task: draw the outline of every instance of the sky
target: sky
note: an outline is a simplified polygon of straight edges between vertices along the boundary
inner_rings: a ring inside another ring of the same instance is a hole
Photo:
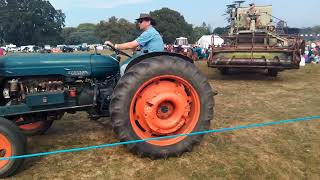
[[[226,25],[225,18],[221,15],[224,13],[227,4],[230,4],[234,1],[228,0],[49,0],[56,9],[61,9],[66,15],[66,26],[71,27],[75,27],[81,23],[97,23],[101,20],[106,20],[112,16],[114,16],[127,19],[132,22],[142,13],[153,11],[165,7],[178,11],[185,17],[186,21],[196,26],[201,25],[203,21],[211,25],[213,28]],[[308,27],[318,25],[320,24],[320,18],[316,18],[314,15],[320,11],[320,0],[314,0],[302,1],[300,0],[258,0],[254,1],[247,1],[247,3],[254,2],[258,5],[273,5],[273,15],[287,21],[290,27]]]

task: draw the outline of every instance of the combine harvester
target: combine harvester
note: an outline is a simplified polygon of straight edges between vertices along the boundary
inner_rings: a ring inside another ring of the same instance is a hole
[[[224,45],[217,47],[212,46],[212,52],[209,57],[208,66],[212,68],[218,68],[223,76],[229,73],[231,69],[248,69],[246,70],[261,69],[267,71],[267,75],[274,77],[278,76],[278,72],[288,69],[299,69],[299,64],[301,60],[301,53],[304,48],[303,41],[297,37],[299,36],[293,37],[288,35],[286,22],[272,15],[272,6],[256,6],[250,3],[250,7],[242,7],[243,1],[236,1],[235,4],[228,5],[227,15],[231,15],[227,18],[230,23],[229,34],[221,37],[225,40]]]

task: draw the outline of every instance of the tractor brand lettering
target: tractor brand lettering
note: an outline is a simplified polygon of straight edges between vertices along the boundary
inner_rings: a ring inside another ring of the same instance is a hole
[[[89,75],[89,72],[87,71],[69,71],[67,74],[74,76],[82,76]]]

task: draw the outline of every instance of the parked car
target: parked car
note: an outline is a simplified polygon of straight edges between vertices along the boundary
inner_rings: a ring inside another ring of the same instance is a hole
[[[25,53],[29,53],[38,52],[36,51],[40,48],[35,46],[35,45],[30,45],[26,46],[22,46],[20,47],[20,51]]]
[[[84,43],[81,45],[79,45],[77,50],[80,51],[89,51],[90,49],[88,45],[86,44],[88,43]]]
[[[15,49],[17,49],[17,46],[13,44],[8,44],[10,45],[6,45],[6,51],[9,52],[15,52]]]
[[[51,53],[52,52],[51,47],[50,45],[45,45],[43,49],[43,52],[46,53]]]
[[[74,52],[74,49],[73,48],[68,46],[65,46],[61,49],[63,53],[69,53]]]
[[[32,49],[33,51],[31,52],[36,52],[37,53],[41,52],[42,48],[38,46],[34,46]]]
[[[61,53],[63,51],[59,48],[53,48],[51,52],[54,53]]]
[[[21,47],[21,52],[25,53],[29,52],[29,49],[31,48],[27,47]]]
[[[5,51],[7,51],[7,47],[0,47],[2,49]]]

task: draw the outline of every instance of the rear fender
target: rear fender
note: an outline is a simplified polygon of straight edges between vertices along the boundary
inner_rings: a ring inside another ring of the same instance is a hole
[[[136,64],[137,64],[149,58],[160,56],[167,56],[178,57],[182,59],[191,63],[194,63],[194,61],[188,57],[180,54],[175,53],[163,52],[154,52],[145,54],[142,55],[132,59],[126,68],[125,72],[126,72],[132,67]]]

